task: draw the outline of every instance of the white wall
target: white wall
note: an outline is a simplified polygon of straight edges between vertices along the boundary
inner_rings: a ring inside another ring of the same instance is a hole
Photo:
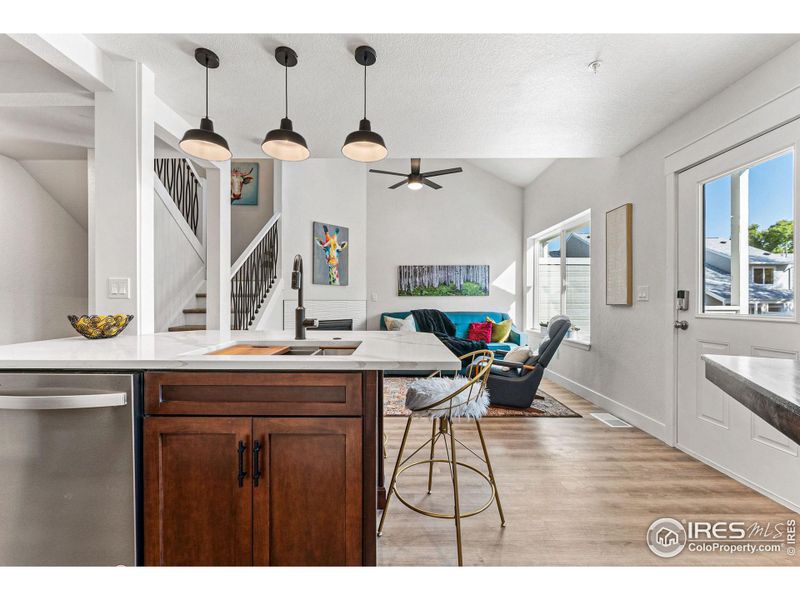
[[[394,190],[387,189],[400,178],[369,173],[367,184],[368,245],[367,260],[368,304],[368,324],[370,329],[380,328],[380,313],[421,308],[435,308],[443,310],[489,310],[509,313],[519,322],[517,312],[521,313],[522,189],[499,179],[466,161],[426,160],[422,163],[424,171],[462,166],[464,172],[435,179],[443,187],[439,190],[425,189],[413,191],[404,186]],[[401,297],[397,295],[397,266],[402,265],[431,265],[490,264],[490,296],[480,297]],[[388,160],[380,163],[379,169],[408,173],[409,160]]]
[[[76,335],[66,318],[66,314],[84,314],[87,308],[87,231],[54,200],[18,162],[0,155],[0,277],[0,344],[4,344]]]
[[[88,229],[88,173],[86,160],[23,160],[19,162],[40,184],[84,229]]]
[[[257,325],[258,329],[282,329],[282,299],[296,299],[296,292],[290,288],[289,281],[294,255],[301,254],[304,262],[304,298],[308,300],[365,300],[367,275],[367,215],[366,166],[343,158],[339,159],[311,159],[296,163],[282,163],[279,177],[281,192],[276,198],[282,215],[280,232],[281,256],[281,271],[285,283],[276,290],[270,304],[271,309]],[[349,227],[349,286],[316,285],[312,283],[313,262],[312,258],[313,244],[312,228],[314,220]],[[354,323],[354,328],[364,328],[364,323]]]
[[[183,219],[179,212],[168,210],[161,198],[156,193],[154,219],[155,237],[155,332],[166,331],[170,326],[184,324],[182,309],[188,306],[201,283],[205,280],[205,261],[186,236],[188,227],[181,228],[175,218]]]
[[[273,203],[274,161],[269,159],[256,159],[236,158],[237,161],[257,162],[259,166],[259,176],[258,205],[254,206],[231,205],[231,264],[235,262],[255,236],[274,214]]]
[[[796,44],[619,159],[566,159],[557,161],[525,190],[525,236],[529,236],[588,208],[592,208],[592,338],[590,351],[564,345],[549,368],[564,383],[573,382],[588,397],[662,439],[669,439],[665,423],[672,399],[668,394],[667,378],[671,376],[667,368],[673,332],[664,318],[674,291],[666,276],[667,254],[666,224],[667,208],[664,162],[666,156],[753,109],[800,85],[800,44]],[[650,302],[636,302],[632,307],[606,306],[604,296],[604,216],[606,211],[626,202],[633,202],[634,286],[650,285]]]

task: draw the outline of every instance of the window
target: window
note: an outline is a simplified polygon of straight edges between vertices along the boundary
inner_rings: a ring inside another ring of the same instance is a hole
[[[587,211],[529,239],[529,278],[527,299],[532,308],[528,315],[528,328],[537,329],[557,314],[565,314],[571,319],[574,329],[569,335],[570,339],[588,343],[590,338],[591,225],[590,212]]]
[[[792,151],[787,151],[704,183],[702,187],[704,242],[702,251],[703,309],[706,314],[793,317],[795,313],[793,281],[794,259],[794,157]]]
[[[774,268],[770,267],[769,268],[763,267],[753,267],[753,275],[752,282],[760,284],[774,284]]]

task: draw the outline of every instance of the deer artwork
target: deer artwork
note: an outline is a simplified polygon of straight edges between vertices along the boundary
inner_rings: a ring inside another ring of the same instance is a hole
[[[338,239],[340,231],[338,227],[334,229],[333,235],[331,234],[327,225],[323,225],[324,237],[315,237],[315,241],[320,247],[324,253],[325,260],[328,268],[328,285],[340,285],[339,262],[339,256],[348,247],[348,242],[346,241],[340,243]]]
[[[250,184],[254,178],[252,175],[253,170],[252,166],[246,173],[236,168],[231,168],[231,200],[233,201],[241,199],[243,189],[245,185]]]

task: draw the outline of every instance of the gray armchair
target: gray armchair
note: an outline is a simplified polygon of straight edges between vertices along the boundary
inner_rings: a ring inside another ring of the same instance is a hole
[[[571,327],[571,320],[566,315],[557,315],[549,321],[546,334],[542,339],[536,353],[523,363],[512,362],[503,360],[504,353],[497,352],[488,380],[488,386],[491,404],[520,408],[530,407],[543,376],[544,372],[559,346]],[[502,368],[508,366],[508,371]]]

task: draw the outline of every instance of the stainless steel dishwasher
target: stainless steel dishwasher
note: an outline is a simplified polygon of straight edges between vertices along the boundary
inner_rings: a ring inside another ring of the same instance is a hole
[[[138,445],[136,431],[136,397],[138,374],[34,373],[0,373],[0,565],[135,565],[137,560],[137,475],[135,465]]]

